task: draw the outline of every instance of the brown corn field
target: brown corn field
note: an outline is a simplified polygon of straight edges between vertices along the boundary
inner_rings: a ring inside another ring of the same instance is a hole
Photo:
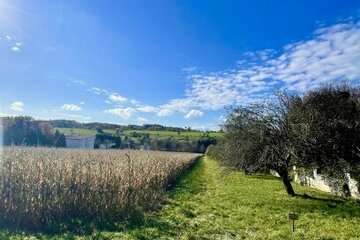
[[[86,221],[121,221],[157,208],[161,202],[165,189],[177,179],[181,173],[195,162],[199,154],[183,153],[127,150],[93,150],[71,149],[39,148],[15,147],[4,147],[1,158],[0,181],[0,221],[20,227],[38,229],[52,223],[76,218]]]

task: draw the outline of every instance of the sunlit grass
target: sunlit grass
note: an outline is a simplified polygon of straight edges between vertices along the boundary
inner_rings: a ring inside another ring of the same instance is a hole
[[[96,135],[98,131],[90,129],[76,128],[54,128],[54,131],[58,130],[60,133],[67,134],[74,134],[91,135]]]
[[[177,137],[197,137],[206,136],[205,132],[192,131],[186,132],[180,132],[180,135],[178,132],[174,131],[166,131],[146,130],[126,130],[122,132],[122,135],[128,136],[134,133],[144,134],[148,134],[153,137],[162,137],[166,136],[166,137],[170,136]],[[77,134],[90,135],[94,135],[98,132],[96,130],[79,128],[54,128],[58,130],[59,130],[60,133],[69,134],[73,133]],[[221,137],[223,133],[217,132],[210,132],[209,135],[211,137]],[[116,130],[108,129],[103,129],[104,132],[114,134]]]
[[[180,239],[289,239],[360,239],[360,203],[353,200],[347,200],[295,184],[294,186],[298,196],[294,198],[287,196],[281,182],[276,178],[265,176],[246,176],[238,172],[227,172],[212,159],[204,158],[192,172],[187,175],[176,188],[171,191],[169,202],[159,214],[155,214],[148,219],[147,225],[140,228],[128,230],[124,233],[101,233],[102,236],[111,238],[122,237],[128,237],[132,239],[156,239],[160,238],[167,239],[171,238]],[[300,218],[296,223],[296,232],[292,232],[291,223],[288,217],[288,212],[296,212],[300,214]]]

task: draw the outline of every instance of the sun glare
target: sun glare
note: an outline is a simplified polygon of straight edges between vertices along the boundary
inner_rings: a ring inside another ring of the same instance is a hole
[[[19,7],[16,0],[0,0],[0,32],[7,31],[5,32],[10,31],[15,29],[19,29],[19,16],[23,14],[23,12]]]

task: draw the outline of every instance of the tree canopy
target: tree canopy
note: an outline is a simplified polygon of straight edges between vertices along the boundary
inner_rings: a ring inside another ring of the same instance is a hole
[[[293,165],[306,168],[321,168],[323,172],[332,177],[345,179],[345,173],[349,173],[354,179],[359,179],[360,165],[360,92],[358,88],[352,87],[347,84],[327,85],[307,93],[302,96],[285,92],[278,92],[274,101],[257,103],[244,107],[234,107],[229,109],[226,121],[223,126],[224,138],[218,145],[209,149],[208,153],[228,165],[229,165],[247,173],[260,172],[272,170],[279,174],[289,195],[294,196],[295,194],[290,182],[289,173]]]

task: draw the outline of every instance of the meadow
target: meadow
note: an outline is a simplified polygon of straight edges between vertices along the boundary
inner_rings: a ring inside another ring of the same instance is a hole
[[[297,197],[288,197],[280,180],[276,177],[264,175],[255,175],[249,176],[220,166],[215,160],[205,157],[195,163],[193,167],[185,172],[180,181],[166,193],[166,198],[160,210],[144,213],[142,224],[135,225],[117,225],[111,229],[98,229],[88,234],[80,234],[72,232],[57,234],[18,232],[4,229],[0,231],[0,239],[77,239],[81,240],[100,239],[241,239],[276,240],[356,240],[360,239],[360,202],[339,197],[313,189],[294,184],[297,193]],[[299,218],[296,222],[296,228],[293,233],[291,221],[287,218],[290,212],[295,212],[299,214]]]
[[[151,138],[152,137],[200,137],[208,135],[204,132],[196,131],[188,131],[180,132],[180,135],[178,132],[174,131],[167,131],[145,130],[125,130],[121,133],[125,136],[129,136],[133,133],[145,134],[149,134]],[[59,130],[60,133],[69,134],[73,133],[78,134],[89,135],[93,135],[97,134],[96,130],[89,129],[83,128],[54,128],[54,130]],[[209,132],[208,136],[211,137],[221,137],[223,133],[217,132]],[[104,129],[102,130],[106,133],[115,134],[115,130],[109,129]]]
[[[47,230],[53,228],[66,230],[67,226],[73,230],[86,225],[93,225],[124,221],[137,223],[141,222],[143,213],[156,209],[160,206],[165,189],[175,182],[182,172],[193,164],[199,155],[188,153],[171,153],[150,151],[61,149],[49,148],[5,147],[2,154],[0,174],[0,223],[11,228],[33,230]]]

